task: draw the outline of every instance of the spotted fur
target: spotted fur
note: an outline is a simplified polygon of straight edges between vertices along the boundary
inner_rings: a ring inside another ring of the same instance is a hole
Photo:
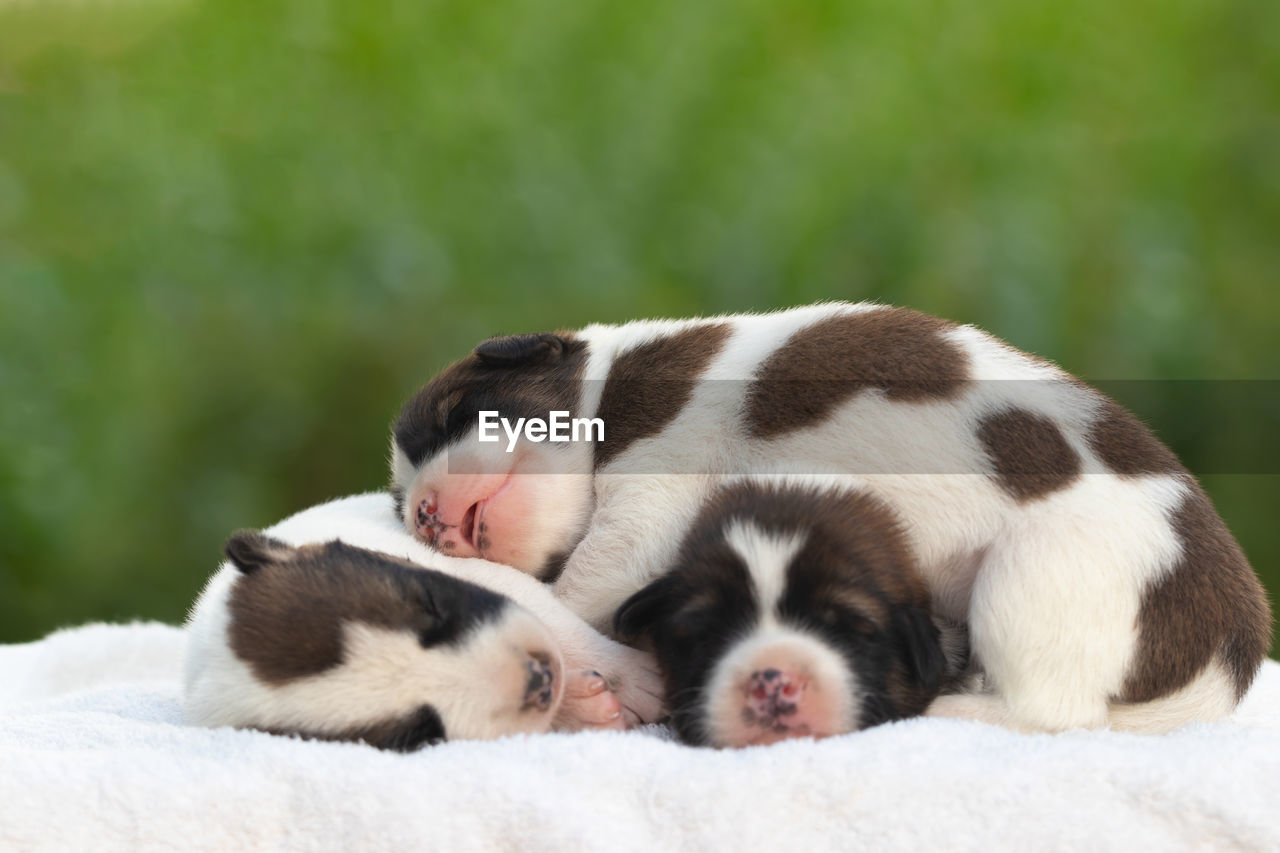
[[[984,690],[963,703],[946,696],[934,708],[1042,731],[1111,724],[1150,731],[1229,713],[1248,686],[1270,642],[1270,610],[1262,586],[1196,481],[1147,428],[1107,397],[1040,358],[1029,356],[978,330],[896,308],[832,303],[766,314],[588,327],[570,335],[581,367],[575,414],[589,417],[601,411],[602,391],[634,352],[668,380],[684,378],[681,392],[662,401],[660,430],[635,425],[652,422],[651,405],[611,394],[605,428],[636,436],[620,452],[598,455],[589,447],[520,446],[511,458],[481,452],[464,429],[434,455],[415,460],[412,449],[392,440],[392,484],[405,495],[404,522],[415,531],[414,508],[424,501],[453,501],[455,518],[467,509],[505,503],[510,517],[524,520],[527,537],[490,523],[485,543],[519,540],[523,549],[500,560],[537,574],[553,555],[570,552],[555,583],[556,595],[595,626],[606,630],[621,603],[678,564],[684,536],[727,475],[827,475],[884,503],[898,518],[936,617],[965,626]],[[540,362],[526,369],[507,363],[493,376],[466,368],[467,392],[500,401],[503,387],[540,375]],[[432,412],[447,421],[447,400],[431,388],[465,379],[456,367],[412,399],[399,429],[420,431],[413,412]],[[485,470],[490,480],[456,478],[441,460],[446,456]],[[688,360],[688,341],[714,337],[717,345]],[[497,484],[519,481],[518,496],[491,496]]]

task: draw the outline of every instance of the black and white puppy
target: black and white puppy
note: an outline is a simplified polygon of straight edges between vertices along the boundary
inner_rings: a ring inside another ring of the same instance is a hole
[[[672,569],[627,600],[616,614],[616,633],[625,640],[651,642],[665,676],[673,725],[687,743],[737,748],[800,736],[827,737],[922,713],[938,693],[948,663],[931,616],[928,591],[895,516],[882,502],[872,496],[804,478],[779,481],[750,477],[725,484],[714,493],[685,538]]]
[[[959,326],[905,309],[834,302],[766,314],[646,322],[492,339],[436,377],[406,404],[392,433],[392,487],[406,528],[443,553],[484,556],[552,581],[562,601],[596,627],[607,631],[620,604],[678,563],[685,534],[727,475],[794,473],[839,475],[847,488],[875,496],[896,514],[937,616],[966,626],[987,690],[940,698],[929,710],[1039,730],[1113,726],[1153,732],[1229,714],[1249,686],[1269,646],[1271,612],[1260,582],[1199,484],[1147,428],[1109,398],[1041,359],[1029,356],[971,326]],[[529,418],[552,421],[556,412],[604,426],[600,440],[556,442],[546,423],[531,431]],[[495,412],[526,428],[484,442],[484,412]]]
[[[451,560],[425,550],[391,521],[389,496],[373,495],[342,500],[303,512],[264,533],[240,532],[227,541],[225,565],[209,582],[188,619],[185,714],[196,725],[253,728],[320,739],[362,741],[381,748],[407,750],[445,739],[488,739],[510,734],[612,727],[652,720],[661,713],[661,684],[649,657],[600,636],[562,606],[539,583],[511,569],[477,560]]]

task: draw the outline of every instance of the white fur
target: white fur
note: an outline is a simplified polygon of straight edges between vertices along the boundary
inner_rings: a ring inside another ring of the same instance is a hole
[[[783,536],[772,535],[747,522],[734,522],[725,530],[725,541],[738,555],[747,567],[756,592],[757,605],[761,626],[771,627],[777,624],[776,612],[778,603],[785,589],[787,566],[805,544],[805,536],[798,534]]]
[[[462,737],[491,737],[523,730],[523,722],[495,716],[506,691],[520,689],[523,682],[516,678],[476,684],[475,674],[505,667],[510,645],[528,637],[529,643],[553,644],[563,662],[563,671],[594,669],[603,674],[632,722],[651,721],[661,714],[661,681],[650,656],[600,636],[554,598],[544,585],[508,567],[476,559],[454,559],[435,553],[409,536],[397,522],[389,495],[377,493],[342,499],[306,510],[264,531],[269,535],[294,546],[340,539],[349,544],[389,554],[477,584],[511,598],[519,607],[510,607],[498,623],[476,632],[462,648],[425,653],[408,634],[360,625],[348,628],[349,664],[281,687],[264,686],[229,648],[227,602],[238,571],[226,562],[212,578],[189,615],[184,703],[188,719],[202,725],[247,725],[287,728],[304,723],[314,731],[334,731],[383,720],[417,706],[424,691],[454,698],[434,701],[450,732]],[[382,665],[397,673],[415,673],[409,680],[386,678]],[[377,719],[363,718],[357,708],[378,707]],[[358,703],[346,699],[364,694]],[[370,690],[379,698],[369,702]]]

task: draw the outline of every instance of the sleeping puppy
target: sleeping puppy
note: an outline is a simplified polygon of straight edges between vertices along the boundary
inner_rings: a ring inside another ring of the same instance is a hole
[[[737,748],[794,737],[835,735],[922,713],[939,691],[947,664],[938,631],[930,617],[928,592],[895,517],[879,500],[865,494],[803,482],[770,482],[759,478],[734,481],[719,488],[694,522],[671,570],[631,597],[615,615],[616,634],[627,640],[651,642],[665,676],[673,725],[686,743]]]
[[[212,577],[190,616],[184,704],[188,720],[198,725],[247,727],[320,739],[362,741],[378,747],[405,751],[446,739],[488,739],[510,734],[615,727],[652,720],[661,713],[659,679],[649,657],[601,637],[560,605],[537,583],[511,569],[479,561],[442,558],[421,547],[390,521],[388,496],[372,495],[342,500],[306,511],[263,534],[249,531],[235,534],[226,544],[227,563]]]
[[[1195,479],[1146,428],[1112,400],[1041,359],[1026,355],[975,328],[877,304],[822,304],[768,314],[637,323],[492,339],[436,377],[407,402],[392,433],[392,489],[406,528],[444,554],[487,556],[554,583],[560,600],[600,630],[609,630],[618,606],[678,562],[684,535],[726,475],[791,473],[839,475],[847,487],[878,498],[897,515],[937,617],[966,626],[985,690],[938,699],[930,713],[962,715],[1038,731],[1110,725],[1152,732],[1229,714],[1248,687],[1269,645],[1270,611],[1264,592],[1243,554]],[[512,426],[496,436],[486,430],[496,416]],[[585,428],[577,441],[563,420]]]

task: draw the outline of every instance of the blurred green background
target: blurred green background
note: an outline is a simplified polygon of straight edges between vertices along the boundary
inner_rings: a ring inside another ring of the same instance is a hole
[[[765,309],[822,299],[880,299],[979,325],[1088,379],[1280,379],[1280,4],[1270,0],[1078,0],[1074,3],[812,0],[422,2],[418,0],[61,3],[0,4],[0,641],[28,641],[57,626],[90,619],[181,618],[235,527],[267,525],[310,503],[383,485],[387,427],[404,396],[486,335],[664,315]],[[1137,382],[1133,404],[1198,472],[1272,591],[1280,589],[1280,468],[1271,449],[1280,421],[1275,383]]]

